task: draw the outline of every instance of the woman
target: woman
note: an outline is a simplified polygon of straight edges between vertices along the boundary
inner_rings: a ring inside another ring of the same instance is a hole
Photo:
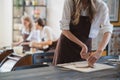
[[[57,43],[58,38],[50,27],[44,25],[44,23],[42,19],[40,17],[35,23],[36,29],[39,30],[40,30],[40,36],[38,36],[42,39],[41,40],[40,42],[31,42],[30,47],[41,49],[45,51],[54,50],[56,46],[56,41]]]
[[[93,66],[93,65],[100,57],[104,49],[108,43],[112,33],[113,27],[110,23],[109,18],[109,11],[107,5],[101,0],[65,0],[64,8],[63,12],[63,16],[61,21],[61,25],[62,33],[59,41],[58,42],[58,43],[55,54],[53,62],[54,65],[71,62],[78,61],[80,61],[84,59],[88,60],[89,66]],[[96,51],[96,52],[89,54],[91,50],[91,40],[97,36],[100,29],[103,29],[102,30],[104,35],[102,40]],[[101,25],[101,28],[100,27]]]
[[[32,30],[33,25],[32,20],[29,16],[23,16],[21,19],[23,26],[22,31],[21,29],[22,40],[19,41],[19,42],[12,44],[15,46],[16,46],[22,45],[23,47],[24,52],[25,51],[29,51],[30,50],[29,45],[28,47],[29,41],[27,39],[30,34]]]

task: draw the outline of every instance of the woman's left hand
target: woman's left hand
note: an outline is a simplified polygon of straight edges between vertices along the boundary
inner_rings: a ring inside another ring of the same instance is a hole
[[[87,46],[84,44],[82,47],[82,49],[80,53],[81,58],[86,59],[90,56],[87,54],[88,50]]]
[[[93,66],[97,60],[101,57],[102,51],[98,51],[98,50],[95,52],[91,53],[91,54],[88,59],[88,64],[89,66]]]

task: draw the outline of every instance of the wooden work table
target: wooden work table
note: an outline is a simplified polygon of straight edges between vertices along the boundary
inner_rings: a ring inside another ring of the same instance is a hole
[[[52,66],[48,67],[45,67],[33,69],[22,70],[20,71],[16,71],[5,73],[0,73],[0,80],[120,80],[120,73],[118,73],[116,69],[110,69],[99,71],[87,73],[84,73],[68,69],[58,67]]]
[[[120,76],[119,76],[120,74],[116,73],[118,72],[113,69],[105,70],[96,72],[88,73],[84,73],[71,70],[67,70],[63,68],[61,68],[50,66],[52,67],[48,67],[40,68],[32,69],[17,71],[5,73],[0,73],[0,80],[120,80]]]

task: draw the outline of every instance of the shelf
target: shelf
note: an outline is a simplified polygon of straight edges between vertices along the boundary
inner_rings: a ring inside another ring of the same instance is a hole
[[[13,20],[13,30],[12,28],[13,32],[13,42],[17,40],[16,36],[20,36],[21,34],[20,30],[17,29],[18,27],[17,28],[15,24],[18,24],[16,23],[21,24],[21,17],[25,15],[23,14],[26,13],[28,15],[34,20],[36,19],[34,13],[35,15],[34,11],[38,9],[39,11],[40,9],[40,16],[39,14],[40,18],[42,18],[43,19],[45,24],[47,23],[47,0],[43,0],[45,1],[43,3],[42,0],[37,0],[37,3],[32,3],[32,2],[28,4],[27,2],[27,5],[25,1],[28,1],[26,0],[13,0],[13,6],[12,4],[13,8],[13,18],[12,16]],[[31,1],[33,0],[28,0]],[[17,1],[19,2],[16,2]]]
[[[48,7],[45,5],[21,5],[17,6],[19,5],[14,5],[14,7]]]
[[[21,30],[15,29],[12,30],[16,31],[20,31]]]
[[[22,17],[12,17],[15,19],[20,19]]]
[[[29,6],[26,5],[25,7],[48,7],[45,5],[27,5]]]

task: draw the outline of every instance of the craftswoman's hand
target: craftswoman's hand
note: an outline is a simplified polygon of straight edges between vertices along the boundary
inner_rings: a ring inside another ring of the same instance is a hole
[[[33,48],[43,48],[41,47],[43,46],[38,43],[34,41],[33,41],[31,42],[30,42],[29,46]]]
[[[80,51],[81,58],[86,59],[88,58],[89,54],[87,53],[88,51],[88,49],[86,45],[83,45],[82,48],[81,53]]]
[[[96,50],[98,51],[91,53],[88,59],[88,65],[92,67],[93,67],[93,66],[97,60],[101,57],[102,51],[100,51]]]
[[[29,46],[31,47],[35,47],[37,43],[33,41],[31,42],[30,42]]]
[[[20,44],[21,46],[25,45],[29,45],[31,43],[29,42],[23,42]]]
[[[19,43],[12,43],[12,46],[19,46],[21,44]]]

